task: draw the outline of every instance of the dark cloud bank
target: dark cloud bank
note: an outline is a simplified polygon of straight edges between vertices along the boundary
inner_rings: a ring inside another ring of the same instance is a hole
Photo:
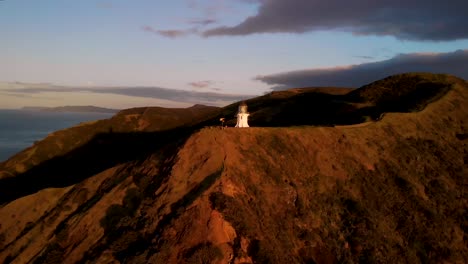
[[[441,1],[437,0],[381,0],[377,1],[361,0],[350,1],[336,0],[259,0],[260,6],[257,14],[246,19],[239,24],[232,27],[219,27],[204,32],[203,36],[232,35],[247,35],[257,33],[301,33],[319,30],[341,30],[363,35],[385,35],[394,36],[400,39],[440,41],[462,39],[468,38],[468,32],[467,28],[468,22],[468,1],[462,0]]]
[[[272,90],[279,90],[296,87],[319,86],[358,87],[386,77],[390,75],[409,72],[420,72],[443,73],[451,74],[464,79],[468,79],[468,50],[458,50],[458,51],[446,53],[424,53],[402,54],[396,56],[388,60],[377,62],[360,64],[346,67],[342,67],[319,69],[313,69],[294,71],[256,77],[255,79],[274,86]]]

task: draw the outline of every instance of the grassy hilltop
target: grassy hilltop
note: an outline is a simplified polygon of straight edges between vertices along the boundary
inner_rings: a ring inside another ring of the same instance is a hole
[[[414,73],[391,76],[357,89],[304,88],[272,93],[248,100],[252,129],[218,128],[219,117],[226,117],[228,125],[232,126],[238,103],[222,108],[199,106],[183,109],[145,108],[123,110],[111,118],[56,132],[0,165],[0,262],[11,263],[256,263],[465,263],[468,259],[467,237],[468,139],[468,82],[452,76]]]

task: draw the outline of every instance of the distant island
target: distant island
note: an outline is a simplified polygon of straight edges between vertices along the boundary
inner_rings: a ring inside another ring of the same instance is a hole
[[[31,106],[29,107],[23,107],[22,110],[33,111],[54,112],[84,112],[105,113],[116,113],[121,110],[116,109],[112,109],[93,106],[72,106],[50,107],[45,107]]]

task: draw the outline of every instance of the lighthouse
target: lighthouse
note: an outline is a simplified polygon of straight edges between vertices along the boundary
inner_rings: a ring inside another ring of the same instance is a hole
[[[249,127],[248,122],[248,118],[249,114],[247,111],[247,104],[244,102],[242,102],[239,106],[238,112],[237,115],[237,122],[236,127]]]

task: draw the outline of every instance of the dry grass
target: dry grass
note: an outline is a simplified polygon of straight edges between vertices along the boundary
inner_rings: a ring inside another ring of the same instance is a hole
[[[44,190],[18,199],[0,207],[2,219],[0,230],[0,261],[51,263],[60,260],[68,262],[184,263],[355,263],[465,263],[467,259],[466,232],[468,225],[466,218],[467,200],[468,124],[468,88],[456,79],[453,88],[419,112],[385,114],[382,119],[358,126],[322,127],[302,126],[271,128],[228,129],[206,128],[193,133],[185,140],[168,142],[139,159],[126,162],[66,188]],[[63,140],[78,140],[72,135],[70,139],[63,134]],[[147,111],[139,109],[127,113],[133,114]],[[37,153],[45,154],[38,144]],[[275,96],[295,96],[290,93]]]

